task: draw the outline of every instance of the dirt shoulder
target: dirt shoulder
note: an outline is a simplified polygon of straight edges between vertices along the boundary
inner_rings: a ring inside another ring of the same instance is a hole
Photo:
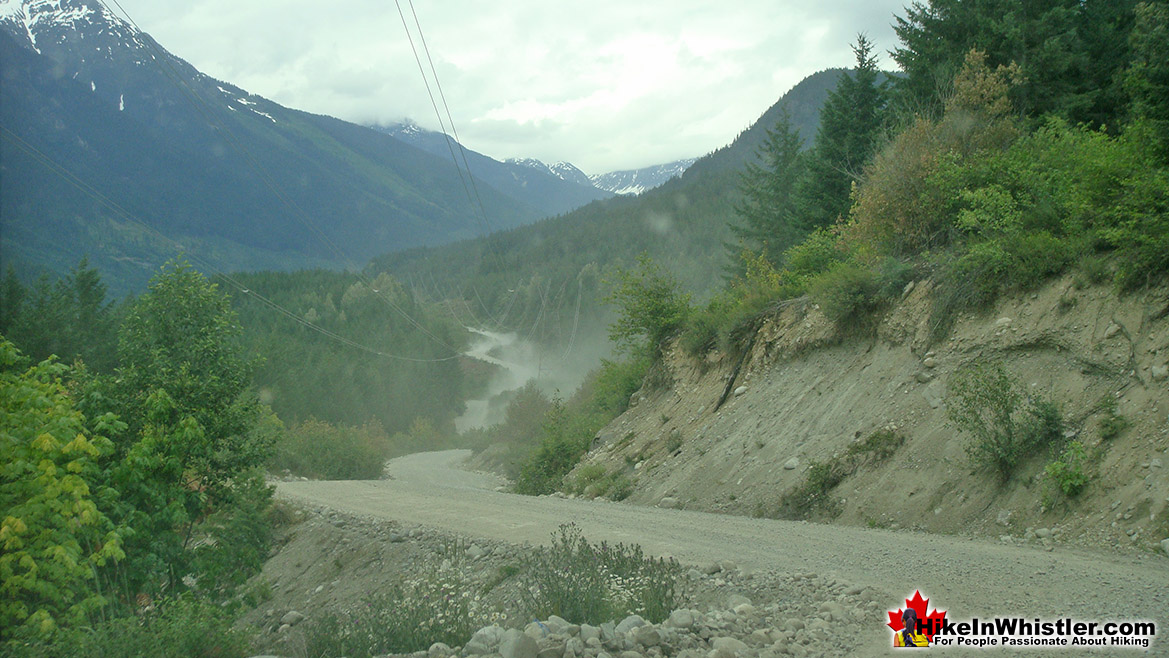
[[[467,455],[463,450],[409,456],[391,463],[391,480],[350,482],[290,482],[278,484],[278,497],[297,504],[322,507],[361,517],[429,528],[460,536],[514,544],[546,542],[560,523],[575,522],[589,539],[640,543],[650,554],[674,556],[685,564],[698,566],[729,559],[746,571],[786,574],[813,573],[882,593],[894,608],[917,588],[957,619],[1003,615],[1050,618],[1069,617],[1091,620],[1109,618],[1155,620],[1161,628],[1169,628],[1169,559],[1149,553],[1126,555],[1058,546],[1025,546],[908,531],[895,531],[740,517],[687,510],[656,509],[637,505],[545,497],[526,497],[473,487],[452,466]],[[883,652],[886,640],[878,627],[864,652]],[[1165,642],[1154,644],[1154,652],[1167,652]]]

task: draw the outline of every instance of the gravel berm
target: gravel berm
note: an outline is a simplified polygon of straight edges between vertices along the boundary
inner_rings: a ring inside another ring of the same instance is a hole
[[[527,497],[497,491],[500,482],[491,476],[458,469],[470,451],[456,450],[411,455],[389,462],[388,479],[375,481],[306,481],[278,483],[278,497],[353,514],[420,525],[451,533],[514,543],[546,544],[561,523],[575,523],[590,540],[640,544],[648,554],[673,557],[687,565],[699,566],[729,560],[746,572],[815,573],[888,593],[891,610],[918,589],[953,620],[1015,615],[1029,619],[1148,620],[1157,622],[1158,635],[1146,655],[1169,655],[1169,559],[1158,554],[1116,555],[1055,543],[1023,545],[907,531],[894,531],[752,518],[555,497]],[[858,655],[888,654],[889,632],[877,627]],[[1111,655],[1113,648],[1092,655]],[[1141,655],[1129,649],[1122,655]]]

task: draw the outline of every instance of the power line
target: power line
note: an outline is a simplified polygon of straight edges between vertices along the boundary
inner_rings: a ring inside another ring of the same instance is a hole
[[[146,44],[160,56],[151,58],[166,77],[184,93],[197,111],[212,127],[226,136],[231,146],[244,156],[245,160],[275,196],[293,211],[294,217],[322,243],[352,269],[353,275],[369,287],[372,292],[392,309],[401,315],[419,331],[429,338],[455,354],[459,354],[459,350],[450,345],[434,334],[391,300],[362,276],[359,269],[331,239],[308,219],[308,214],[297,204],[283,193],[251,153],[235,136],[227,126],[210,115],[203,100],[192,90],[173,68],[168,57],[159,48],[153,39],[148,39]],[[112,0],[129,23],[140,33],[144,33],[133,19],[117,0]],[[165,65],[161,64],[159,60],[165,60]]]
[[[411,0],[408,0],[418,34],[431,69],[432,74],[454,136],[454,141],[458,146],[471,188],[474,192],[474,200],[464,181],[464,188],[467,193],[469,202],[478,204],[486,237],[493,232],[487,213],[466,156],[466,150],[458,136],[456,127],[444,94],[417,15]],[[394,0],[410,47],[417,64],[429,97],[445,139],[453,162],[462,180],[462,173],[451,143],[451,136],[446,134],[446,129],[416,47],[399,0]],[[493,244],[488,240],[488,249],[495,257],[499,266],[503,269],[503,258],[492,248]]]

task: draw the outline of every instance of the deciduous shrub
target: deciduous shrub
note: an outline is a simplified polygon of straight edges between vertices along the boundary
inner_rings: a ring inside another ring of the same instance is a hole
[[[957,370],[950,384],[951,394],[947,412],[952,423],[959,429],[971,435],[973,439],[966,446],[967,453],[974,464],[991,468],[1006,482],[1022,461],[1039,449],[1055,445],[1062,437],[1062,417],[1057,405],[1052,401],[1026,398],[1017,383],[1006,371],[1001,363],[977,362]]]
[[[310,419],[291,428],[281,442],[277,444],[271,467],[278,470],[286,469],[300,476],[330,480],[351,479],[377,479],[381,477],[385,462],[390,456],[392,445],[390,438],[376,421],[361,427],[334,426],[324,421]]]
[[[610,291],[604,300],[616,307],[618,318],[609,328],[609,336],[620,348],[632,351],[647,350],[656,354],[667,338],[681,328],[690,310],[690,295],[682,291],[679,282],[644,253],[638,257],[637,266],[631,269],[619,269],[614,280],[609,281]]]
[[[82,624],[110,602],[101,590],[97,572],[124,557],[121,533],[107,515],[109,504],[117,494],[108,487],[104,461],[114,450],[110,440],[100,435],[87,435],[85,417],[76,409],[61,380],[70,370],[49,360],[27,369],[14,345],[0,336],[0,511],[0,630],[0,643],[19,629],[34,637],[49,635],[58,624]],[[115,422],[111,415],[103,424]]]
[[[1045,470],[1047,475],[1066,496],[1073,497],[1078,495],[1088,483],[1089,477],[1087,470],[1088,455],[1083,445],[1078,441],[1073,441],[1062,451],[1058,458],[1049,463]]]
[[[246,633],[233,629],[231,619],[220,607],[209,602],[186,598],[161,600],[150,610],[138,616],[122,617],[97,622],[90,626],[62,629],[48,641],[9,645],[10,654],[19,658],[140,658],[144,656],[169,656],[189,658],[241,658],[251,655],[250,639]]]

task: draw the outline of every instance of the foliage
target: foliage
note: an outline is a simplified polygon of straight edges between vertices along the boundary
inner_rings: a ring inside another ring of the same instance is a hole
[[[119,334],[120,366],[114,388],[115,398],[126,405],[125,419],[133,434],[152,435],[163,460],[174,460],[175,471],[193,480],[213,500],[228,488],[233,475],[265,462],[272,437],[249,433],[261,414],[257,398],[248,392],[256,361],[245,354],[239,341],[242,330],[226,296],[191,267],[182,262],[169,264],[152,282],[148,291],[132,304]],[[182,432],[181,441],[173,432]]]
[[[1007,373],[1002,364],[993,362],[977,362],[957,370],[950,384],[951,396],[946,410],[950,420],[958,429],[972,435],[972,440],[965,449],[974,465],[991,467],[1003,481],[1008,480],[1019,464],[1038,449],[1055,445],[1062,439],[1063,423],[1059,408],[1053,401],[1025,398],[1018,383]]]
[[[1169,8],[1162,2],[1139,2],[1135,8],[1135,20],[1128,40],[1133,56],[1124,75],[1124,88],[1132,96],[1132,112],[1134,116],[1147,122],[1154,149],[1163,165],[1169,162],[1169,84]]]
[[[1083,445],[1078,441],[1073,441],[1062,451],[1058,458],[1050,462],[1045,469],[1047,475],[1066,496],[1075,497],[1084,489],[1090,479],[1087,470],[1088,455]]]
[[[239,476],[226,503],[210,514],[200,527],[201,540],[194,550],[193,562],[197,592],[211,600],[223,601],[234,595],[252,574],[259,572],[268,556],[272,537],[271,501],[275,490],[266,484],[263,472],[257,469]]]
[[[21,628],[34,636],[48,634],[59,624],[81,624],[103,609],[110,600],[102,592],[97,573],[123,557],[122,534],[107,515],[109,500],[116,495],[105,483],[104,462],[114,448],[107,437],[86,434],[86,419],[75,408],[62,380],[69,375],[69,368],[47,360],[20,373],[20,354],[12,344],[0,335],[0,474],[0,506],[4,515],[0,530],[0,594],[0,642]],[[108,428],[117,420],[108,415],[99,422]]]
[[[632,483],[626,475],[619,470],[610,471],[600,464],[590,464],[576,470],[574,477],[567,483],[566,490],[572,493],[589,498],[607,497],[616,501],[625,500],[632,492]]]
[[[601,416],[605,423],[627,410],[632,395],[642,387],[643,381],[650,366],[650,360],[646,357],[636,357],[623,361],[614,361],[602,359],[600,367],[588,377],[575,398],[580,400],[584,408],[590,413]]]
[[[682,292],[676,279],[670,275],[644,253],[638,256],[636,269],[619,269],[614,280],[610,282],[611,289],[604,301],[615,306],[618,315],[617,320],[610,326],[609,336],[621,349],[634,352],[660,353],[666,339],[680,328],[690,311],[690,294]]]
[[[117,309],[106,300],[107,288],[96,271],[84,257],[67,275],[52,283],[44,275],[30,288],[26,288],[17,277],[14,269],[10,266],[0,284],[0,331],[35,361],[39,362],[53,355],[66,362],[82,359],[90,369],[100,372],[110,372],[116,361],[116,345]]]
[[[373,421],[361,427],[334,426],[324,421],[309,419],[289,429],[284,438],[277,444],[270,464],[272,469],[285,470],[300,476],[330,480],[353,479],[377,479],[381,477],[385,461],[390,458],[393,446],[390,439],[380,425]]]
[[[189,598],[179,598],[159,602],[138,616],[120,617],[102,621],[91,626],[64,629],[54,635],[51,641],[33,641],[12,647],[13,655],[20,658],[140,658],[144,656],[155,656],[201,658],[243,658],[250,655],[250,638],[243,632],[232,628],[232,621],[220,607],[210,602]]]
[[[565,524],[553,535],[551,545],[527,557],[522,570],[524,605],[529,616],[540,618],[556,615],[575,623],[598,625],[636,613],[652,623],[661,623],[680,603],[677,582],[681,572],[681,566],[673,559],[646,557],[640,546],[610,545],[605,542],[595,545],[588,542],[576,525]]]
[[[947,177],[941,170],[960,171],[971,160],[1007,147],[1018,137],[1018,130],[1008,99],[1008,92],[1018,81],[1017,69],[1009,67],[990,68],[982,51],[970,51],[955,81],[953,93],[947,101],[944,115],[939,120],[918,116],[875,155],[854,195],[849,238],[862,244],[876,245],[881,251],[896,254],[912,253],[922,249],[948,245],[955,237],[953,216],[938,210],[946,207],[958,192],[952,185],[948,190],[942,183]]]
[[[435,641],[457,646],[466,643],[477,629],[500,619],[480,606],[479,597],[473,595],[474,584],[461,570],[453,568],[432,570],[424,575],[368,596],[357,609],[342,614],[326,614],[319,620],[307,622],[305,653],[309,656],[346,656],[360,658],[390,654],[404,654],[428,649]]]
[[[798,188],[800,228],[808,230],[830,225],[849,214],[851,187],[876,149],[877,141],[886,122],[888,97],[884,82],[880,82],[872,43],[862,34],[853,47],[857,65],[851,74],[842,74],[836,88],[829,96],[821,110],[820,125],[807,162],[807,175],[801,178]]]
[[[1111,396],[1106,396],[1101,401],[1100,405],[1103,415],[1099,423],[1099,430],[1102,441],[1111,441],[1117,437],[1131,425],[1131,421],[1119,413],[1117,399]]]
[[[888,429],[881,429],[872,433],[863,440],[853,443],[841,454],[835,455],[826,462],[813,462],[809,467],[802,482],[780,497],[777,513],[780,518],[807,519],[817,514],[831,518],[840,512],[840,504],[831,497],[831,492],[847,477],[857,472],[861,467],[878,464],[891,458],[905,442],[904,434]]]
[[[416,292],[385,272],[367,271],[363,281],[355,280],[353,274],[323,271],[305,271],[289,273],[266,272],[232,276],[238,282],[331,335],[317,331],[278,313],[254,295],[235,295],[232,303],[246,329],[239,339],[247,352],[265,356],[252,377],[259,392],[283,421],[293,426],[312,418],[337,426],[360,427],[376,419],[389,435],[408,433],[416,417],[430,418],[440,433],[454,433],[450,421],[460,413],[462,404],[474,391],[456,355],[464,349],[469,335],[452,311],[420,300]],[[337,341],[337,336],[375,350],[376,354]],[[485,326],[467,317],[468,326]]]
[[[775,305],[776,300],[794,296],[802,291],[802,283],[794,282],[790,273],[777,271],[764,254],[744,251],[741,255],[743,273],[728,283],[725,289],[713,297],[705,306],[698,309],[689,316],[682,336],[681,345],[691,355],[701,355],[716,347],[726,350],[730,349],[743,338],[742,334],[752,329],[757,318]]]
[[[835,461],[811,463],[801,484],[783,494],[780,498],[778,512],[780,518],[799,519],[807,519],[815,513],[821,513],[831,518],[839,513],[839,502],[831,498],[830,493],[847,475],[841,464]]]
[[[975,47],[987,52],[990,67],[1006,66],[1014,62],[1019,65],[1022,83],[1012,93],[1013,103],[1029,116],[1060,114],[1075,123],[1087,123],[1095,127],[1118,124],[1127,105],[1121,75],[1131,56],[1126,42],[1133,23],[1134,0],[1061,0],[1039,3],[1020,3],[1003,0],[972,2],[961,0],[928,0],[907,5],[904,16],[896,16],[894,29],[902,44],[891,53],[906,75],[897,80],[897,95],[904,111],[931,115],[940,110],[946,94],[968,51]]]
[[[587,417],[569,412],[562,401],[554,400],[552,407],[546,415],[540,445],[532,455],[522,466],[515,487],[517,493],[532,495],[548,494],[562,487],[564,476],[569,473],[589,447],[596,428]]]
[[[791,125],[789,115],[785,111],[774,128],[768,128],[763,142],[757,151],[757,158],[747,163],[740,174],[739,188],[742,200],[734,206],[741,223],[731,226],[731,230],[739,240],[749,248],[756,250],[769,261],[777,262],[782,252],[796,242],[800,236],[798,216],[799,208],[795,194],[797,184],[803,173],[804,160],[801,156],[802,140],[799,134]]]
[[[859,329],[873,326],[873,316],[884,300],[880,296],[882,287],[876,273],[872,269],[863,267],[850,263],[839,263],[814,279],[810,286],[810,295],[819,305],[823,313],[839,327],[845,330]]]

